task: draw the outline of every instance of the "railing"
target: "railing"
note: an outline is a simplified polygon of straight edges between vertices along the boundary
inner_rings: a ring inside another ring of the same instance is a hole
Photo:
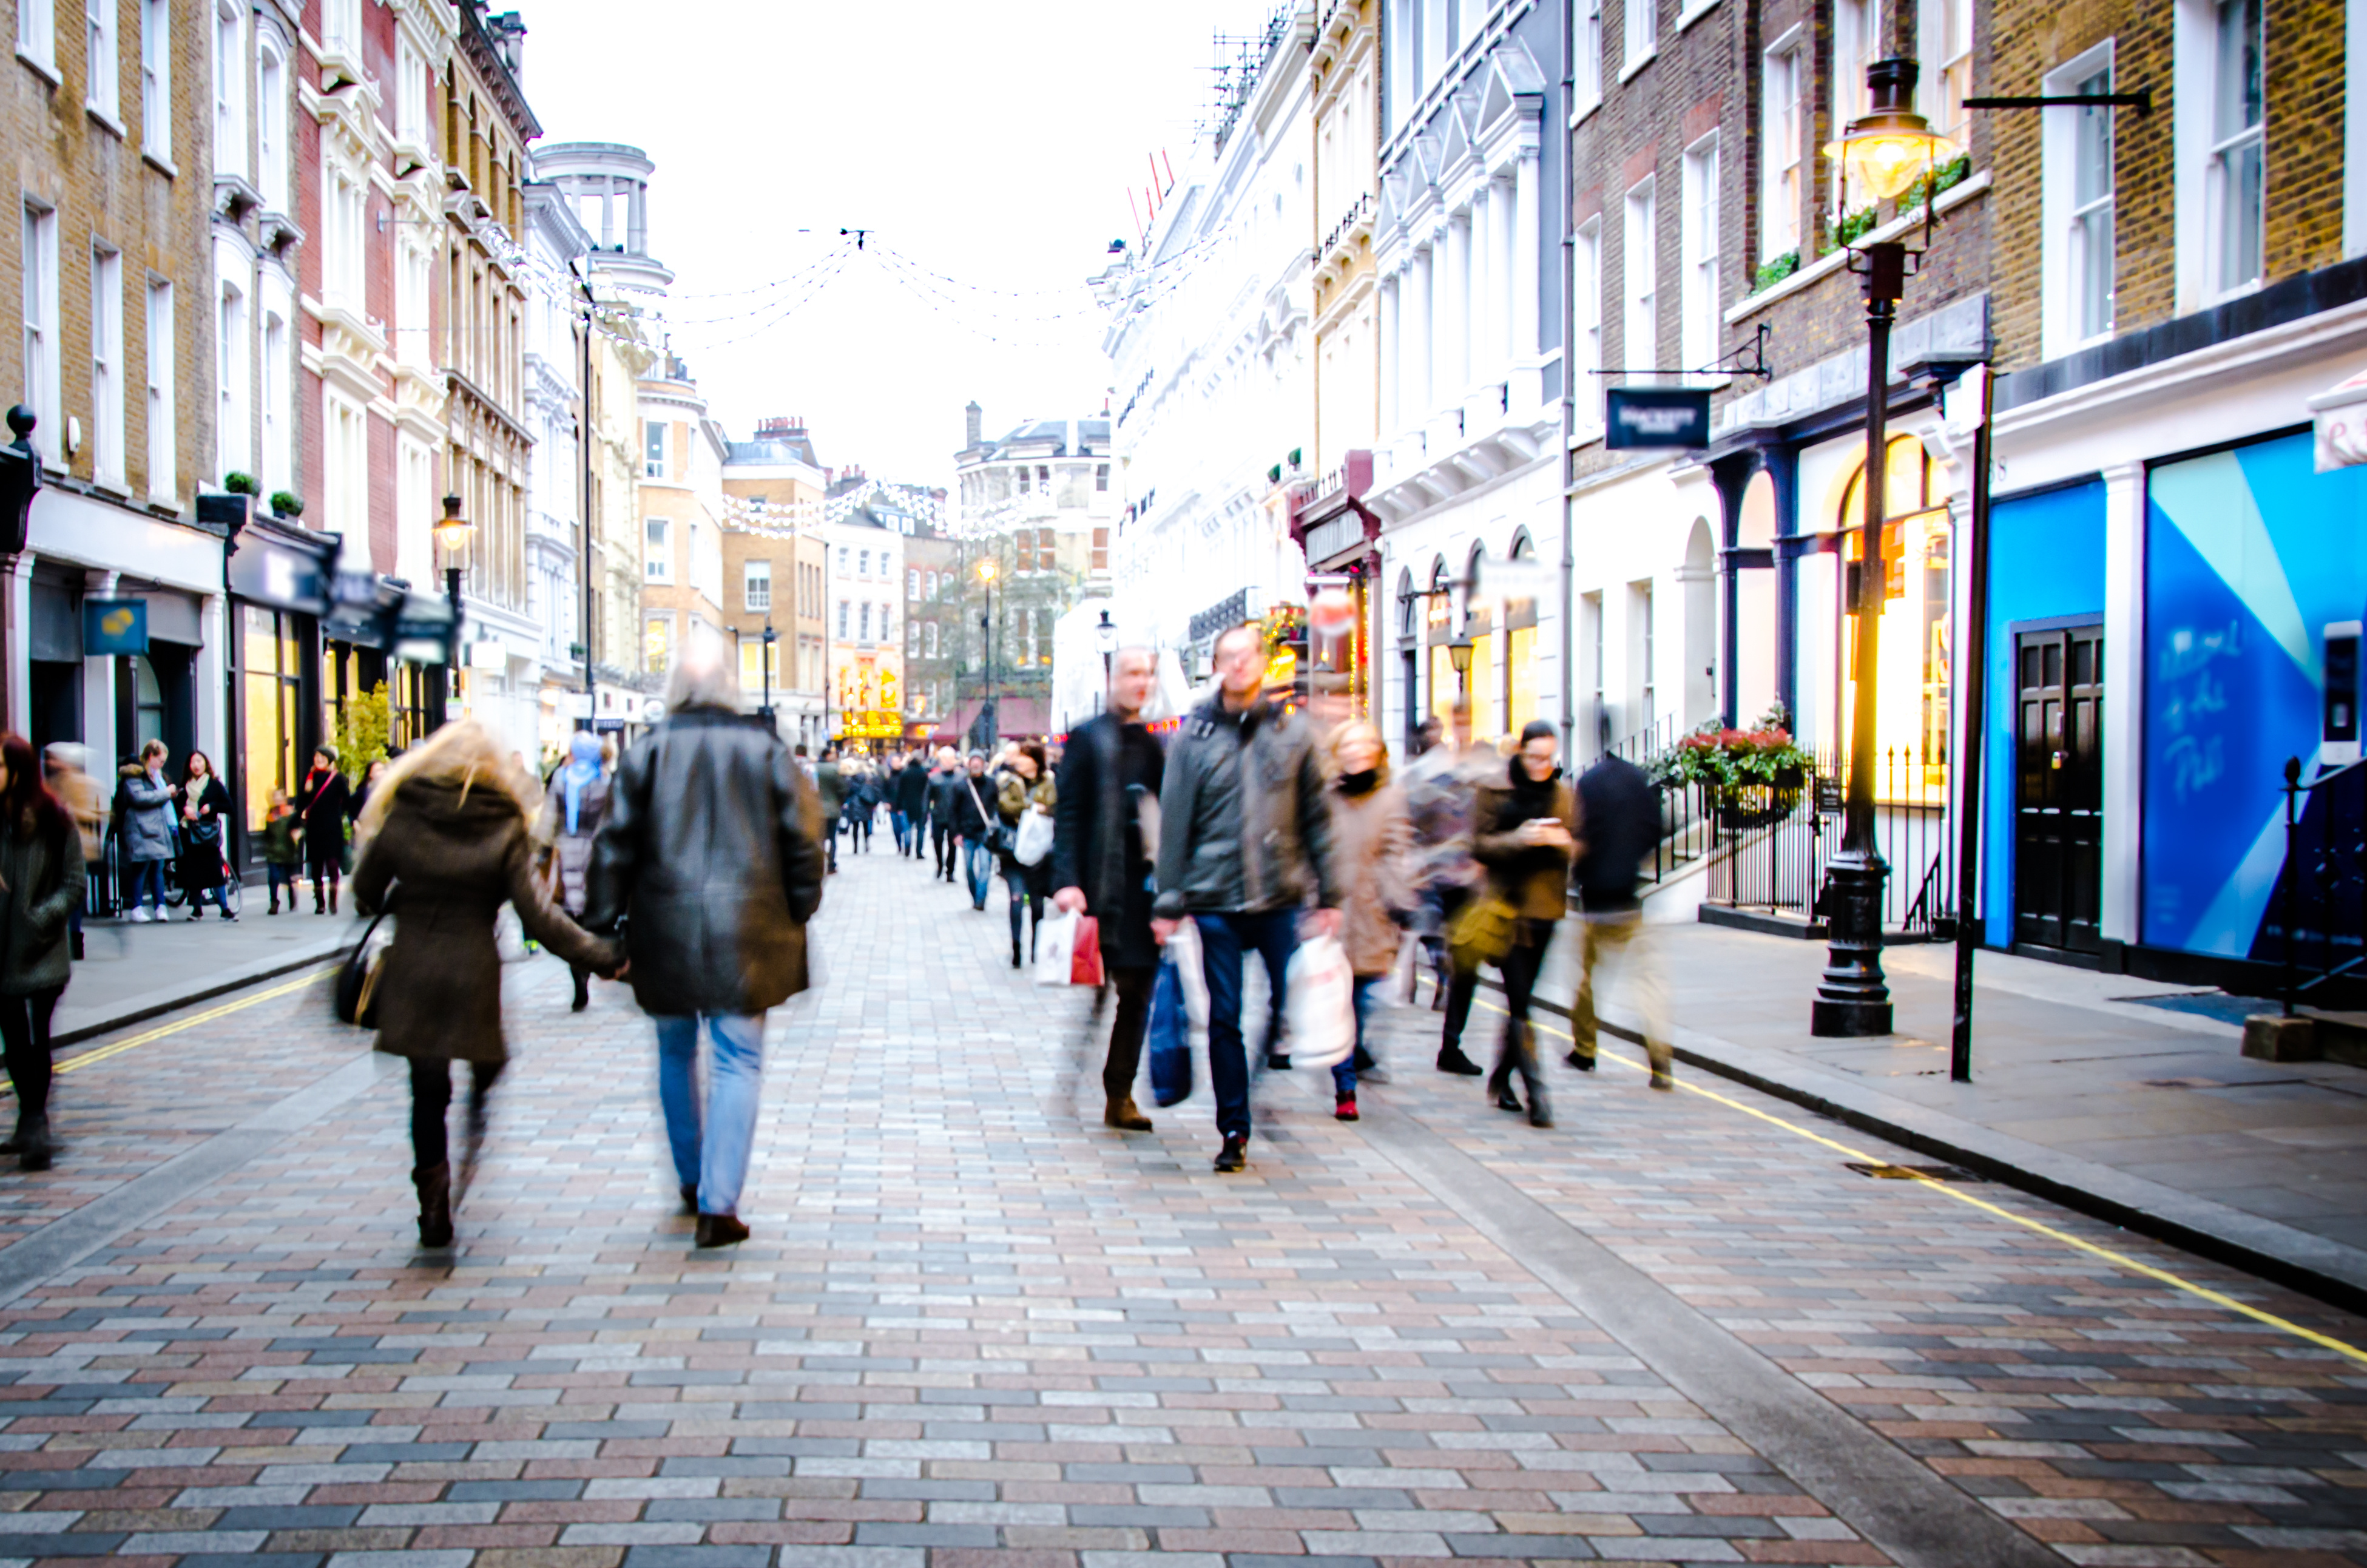
[[[1735,799],[1708,801],[1711,862],[1704,902],[1734,908],[1813,919],[1830,859],[1840,845],[1846,770],[1837,750],[1819,751],[1812,771],[1796,788],[1762,787],[1744,790]],[[1947,764],[1911,748],[1889,748],[1875,759],[1874,773],[1876,843],[1890,869],[1884,891],[1884,926],[1894,938],[1942,939],[1953,935],[1957,907],[1953,821]]]
[[[1665,786],[1658,792],[1660,821],[1649,858],[1639,868],[1639,878],[1656,885],[1714,847],[1706,792],[1699,787]],[[1672,747],[1682,733],[1671,715],[1597,751],[1596,756],[1614,756],[1649,771],[1652,761]]]

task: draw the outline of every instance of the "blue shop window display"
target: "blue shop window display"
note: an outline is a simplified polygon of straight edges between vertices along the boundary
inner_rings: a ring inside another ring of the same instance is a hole
[[[2367,469],[2315,472],[2313,438],[2305,431],[2154,466],[2148,476],[2146,574],[2142,940],[2148,946],[2276,964],[2286,956],[2282,890],[2290,892],[2295,961],[2320,973],[2360,959],[2367,923],[2367,767],[2359,767],[2357,696],[2360,623],[2367,618]],[[2283,768],[2296,757],[2306,783],[2292,869],[2287,867]]]

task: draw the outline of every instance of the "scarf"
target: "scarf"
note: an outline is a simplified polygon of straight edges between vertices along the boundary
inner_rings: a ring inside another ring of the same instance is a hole
[[[1516,754],[1510,761],[1509,771],[1512,800],[1516,809],[1512,819],[1514,823],[1556,815],[1556,787],[1562,770],[1557,767],[1542,781],[1530,778],[1521,757]]]
[[[1377,787],[1379,776],[1377,768],[1370,768],[1359,772],[1342,775],[1338,781],[1341,790],[1352,798],[1360,798],[1369,793]]]
[[[598,739],[589,732],[577,731],[570,741],[571,761],[560,769],[558,777],[564,803],[566,835],[579,836],[579,814],[583,792],[601,777],[601,748]]]

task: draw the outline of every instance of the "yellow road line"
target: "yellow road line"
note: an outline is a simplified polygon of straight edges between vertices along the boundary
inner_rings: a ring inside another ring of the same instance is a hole
[[[2144,1277],[2149,1278],[2367,1365],[2367,1350],[2276,1315],[2153,1266],[2070,1234],[1918,1172],[1910,1172],[1915,1181],[1932,1190]],[[1780,1128],[1864,1164],[1892,1164],[1799,1125],[1683,1079],[1675,1080],[1678,1087]],[[1532,1019],[1537,1031],[1576,1043],[1571,1033]],[[1618,1056],[1597,1057],[1641,1073],[1647,1068]],[[1478,1005],[1501,1016],[1505,1009],[1483,999]]]
[[[124,1052],[300,990],[336,971],[338,966],[334,964],[299,979],[125,1039],[90,1051],[75,1055],[58,1064],[54,1071],[61,1074],[74,1072]],[[14,1093],[11,1087],[0,1085],[0,1096]]]

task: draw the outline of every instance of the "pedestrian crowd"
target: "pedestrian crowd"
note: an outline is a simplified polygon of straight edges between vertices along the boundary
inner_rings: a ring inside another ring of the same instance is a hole
[[[1266,683],[1267,652],[1258,627],[1243,624],[1217,638],[1212,690],[1175,723],[1148,722],[1156,663],[1148,648],[1116,650],[1104,710],[1050,748],[1041,743],[814,758],[739,711],[737,685],[718,657],[692,653],[672,673],[665,719],[628,748],[581,732],[545,777],[465,720],[347,779],[324,744],[295,791],[273,790],[259,836],[273,915],[310,880],[315,913],[334,915],[347,871],[357,912],[373,922],[337,985],[339,1016],[377,1030],[376,1049],[408,1061],[420,1244],[444,1247],[483,1154],[493,1095],[507,1059],[500,996],[504,949],[523,937],[567,963],[579,1012],[595,975],[626,983],[651,1023],[666,1143],[682,1205],[703,1247],[735,1244],[759,1111],[765,1017],[810,985],[806,931],[842,853],[868,855],[882,814],[890,844],[985,910],[995,875],[1004,882],[1011,965],[1067,981],[1071,953],[1115,1007],[1103,1064],[1104,1123],[1123,1132],[1152,1130],[1134,1094],[1146,1051],[1188,1052],[1183,1013],[1204,1030],[1222,1173],[1244,1169],[1252,1129],[1251,1069],[1289,1070],[1293,1035],[1323,1040],[1337,1118],[1357,1121],[1359,1083],[1387,1081],[1371,1025],[1394,974],[1410,1003],[1427,974],[1441,1023],[1437,1070],[1484,1078],[1495,1105],[1553,1124],[1531,1016],[1547,953],[1576,901],[1579,950],[1571,1067],[1595,1065],[1594,966],[1621,959],[1644,1012],[1654,1088],[1670,1087],[1669,1048],[1644,945],[1636,877],[1658,824],[1654,790],[1630,763],[1606,756],[1574,782],[1565,777],[1554,728],[1532,722],[1507,750],[1473,743],[1467,709],[1424,725],[1400,774],[1375,726],[1354,719],[1321,733]],[[51,1163],[49,1033],[110,817],[78,751],[0,734],[0,1038],[19,1111],[10,1151],[30,1170]],[[120,769],[112,812],[130,919],[161,918],[162,868],[170,859],[196,919],[206,897],[234,920],[221,845],[230,797],[201,753],[168,779],[166,747],[153,741]],[[1489,1069],[1463,1050],[1479,978],[1500,976],[1504,1023]],[[1266,1006],[1251,1047],[1244,981],[1252,956],[1264,972]],[[457,1063],[469,1074],[457,1155],[449,1126]]]

